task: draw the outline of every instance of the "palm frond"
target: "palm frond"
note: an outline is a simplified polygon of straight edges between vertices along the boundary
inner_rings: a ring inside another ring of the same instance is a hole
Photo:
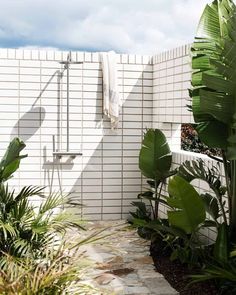
[[[71,228],[85,229],[82,225],[81,219],[77,217],[77,216],[65,211],[62,212],[53,216],[51,220],[50,221],[50,227],[60,232],[65,230]]]
[[[220,178],[220,174],[219,165],[214,165],[210,168],[206,165],[202,159],[198,159],[200,160],[186,161],[179,167],[178,174],[180,176],[189,182],[193,181],[195,179],[200,179],[208,183],[211,189],[215,190],[216,188],[222,190],[222,192],[226,192],[224,190],[224,186],[222,186]]]
[[[83,254],[78,255],[76,250],[71,253],[66,250],[64,241],[62,241],[58,248],[58,250],[54,251],[50,248],[48,248],[45,254],[45,259],[37,261],[29,257],[23,260],[21,259],[20,263],[13,257],[6,254],[4,258],[7,262],[8,268],[1,269],[0,274],[0,293],[10,295],[17,294],[28,295],[30,289],[30,294],[78,294],[73,291],[78,290],[82,291],[86,288],[86,284],[80,284],[80,278],[90,263],[83,256]]]
[[[17,230],[12,224],[8,223],[4,223],[4,222],[0,220],[0,232],[3,233],[4,238],[6,241],[9,236],[13,237],[17,235]]]
[[[0,208],[4,210],[2,211],[9,211],[14,202],[14,196],[15,192],[13,189],[10,193],[9,189],[8,184],[4,185],[5,184],[0,184]]]
[[[39,208],[39,215],[43,215],[45,213],[49,211],[51,211],[66,204],[68,200],[67,199],[66,197],[61,195],[61,193],[54,193],[52,194],[45,198],[45,199],[44,203],[43,201]]]
[[[24,186],[17,196],[15,197],[15,201],[18,202],[23,199],[27,199],[32,196],[43,196],[42,190],[43,192],[44,188],[45,187],[31,186],[25,186],[25,188]]]

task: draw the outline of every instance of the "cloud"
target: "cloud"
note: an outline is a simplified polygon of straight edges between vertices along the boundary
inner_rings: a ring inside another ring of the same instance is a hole
[[[0,13],[0,44],[4,47],[23,47],[27,46],[56,48],[68,50],[106,51],[112,49],[118,52],[149,54],[153,54],[182,44],[189,43],[193,40],[194,35],[199,18],[204,7],[209,1],[205,0],[107,0],[52,0],[48,1],[44,0],[13,0],[9,1],[2,1]]]

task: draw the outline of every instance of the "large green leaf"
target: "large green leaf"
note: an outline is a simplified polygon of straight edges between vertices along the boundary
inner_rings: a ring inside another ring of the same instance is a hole
[[[209,121],[202,123],[200,123],[195,127],[198,133],[201,140],[206,144],[211,147],[216,148],[227,149],[228,145],[227,141],[228,137],[228,130],[227,126],[223,123],[216,120],[212,120],[214,121]]]
[[[217,219],[220,215],[220,211],[218,203],[216,198],[207,193],[203,194],[201,196],[204,202],[205,206],[205,208],[208,214],[216,221]]]
[[[20,162],[21,159],[27,157],[27,155],[20,155],[20,152],[25,148],[25,144],[18,138],[14,138],[10,143],[0,163],[0,182],[5,181],[12,176],[13,173],[18,169]]]
[[[236,134],[236,89],[235,85],[236,77],[236,16],[236,7],[232,0],[215,0],[209,5],[207,5],[201,17],[198,28],[194,44],[192,46],[192,69],[193,67],[192,82],[193,90],[191,91],[192,103],[192,109],[195,121],[201,125],[197,128],[201,140],[211,147],[218,147],[226,150],[228,159],[236,159],[236,140],[232,140],[232,135]]]
[[[197,159],[199,160],[186,161],[180,165],[177,175],[183,178],[187,181],[190,182],[196,179],[200,179],[208,183],[209,187],[214,191],[216,196],[220,198],[224,195],[226,191],[226,186],[222,185],[221,178],[220,169],[219,171],[220,166],[218,164],[216,165],[212,165],[212,167],[208,167],[208,165],[201,159]]]
[[[217,11],[217,2],[219,1],[214,1],[211,6],[207,5],[206,6],[202,16],[200,20],[198,29],[197,36],[198,37],[202,38],[203,37],[208,38],[213,40],[217,40],[219,38],[220,32],[219,19]]]
[[[229,232],[228,225],[224,223],[223,223],[219,226],[218,233],[214,247],[214,252],[213,250],[214,257],[217,261],[224,262],[222,263],[227,262],[229,255]]]
[[[167,202],[170,206],[175,208],[175,211],[168,211],[168,218],[171,225],[175,227],[179,228],[183,230],[188,234],[189,234],[197,230],[198,226],[205,221],[206,217],[206,211],[205,213],[204,203],[202,199],[192,185],[182,178],[178,176],[174,176],[169,182],[168,190],[170,197],[167,198]]]
[[[155,179],[156,181],[164,179],[169,176],[170,169],[172,160],[172,157],[170,149],[165,136],[159,129],[148,129],[144,136],[139,156],[139,167],[143,175],[148,178]]]

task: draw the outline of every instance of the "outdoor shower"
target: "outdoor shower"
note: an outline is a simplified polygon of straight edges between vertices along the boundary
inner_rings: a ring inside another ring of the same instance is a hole
[[[64,65],[64,67],[62,71],[60,73],[61,78],[66,70],[66,150],[56,150],[55,135],[53,135],[53,156],[60,158],[63,156],[70,156],[71,158],[75,158],[76,156],[80,156],[82,155],[81,151],[71,151],[70,148],[70,65],[73,64],[83,64],[83,62],[78,62],[72,61],[71,55],[71,51],[68,53],[67,60],[65,61],[58,62],[63,65]]]

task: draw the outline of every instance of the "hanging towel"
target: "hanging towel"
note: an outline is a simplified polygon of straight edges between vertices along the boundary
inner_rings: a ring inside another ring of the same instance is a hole
[[[118,89],[117,74],[116,58],[116,54],[113,50],[108,52],[103,52],[100,54],[101,58],[103,77],[103,113],[111,119],[111,128],[115,130],[118,126],[119,118],[119,112],[120,102]]]

